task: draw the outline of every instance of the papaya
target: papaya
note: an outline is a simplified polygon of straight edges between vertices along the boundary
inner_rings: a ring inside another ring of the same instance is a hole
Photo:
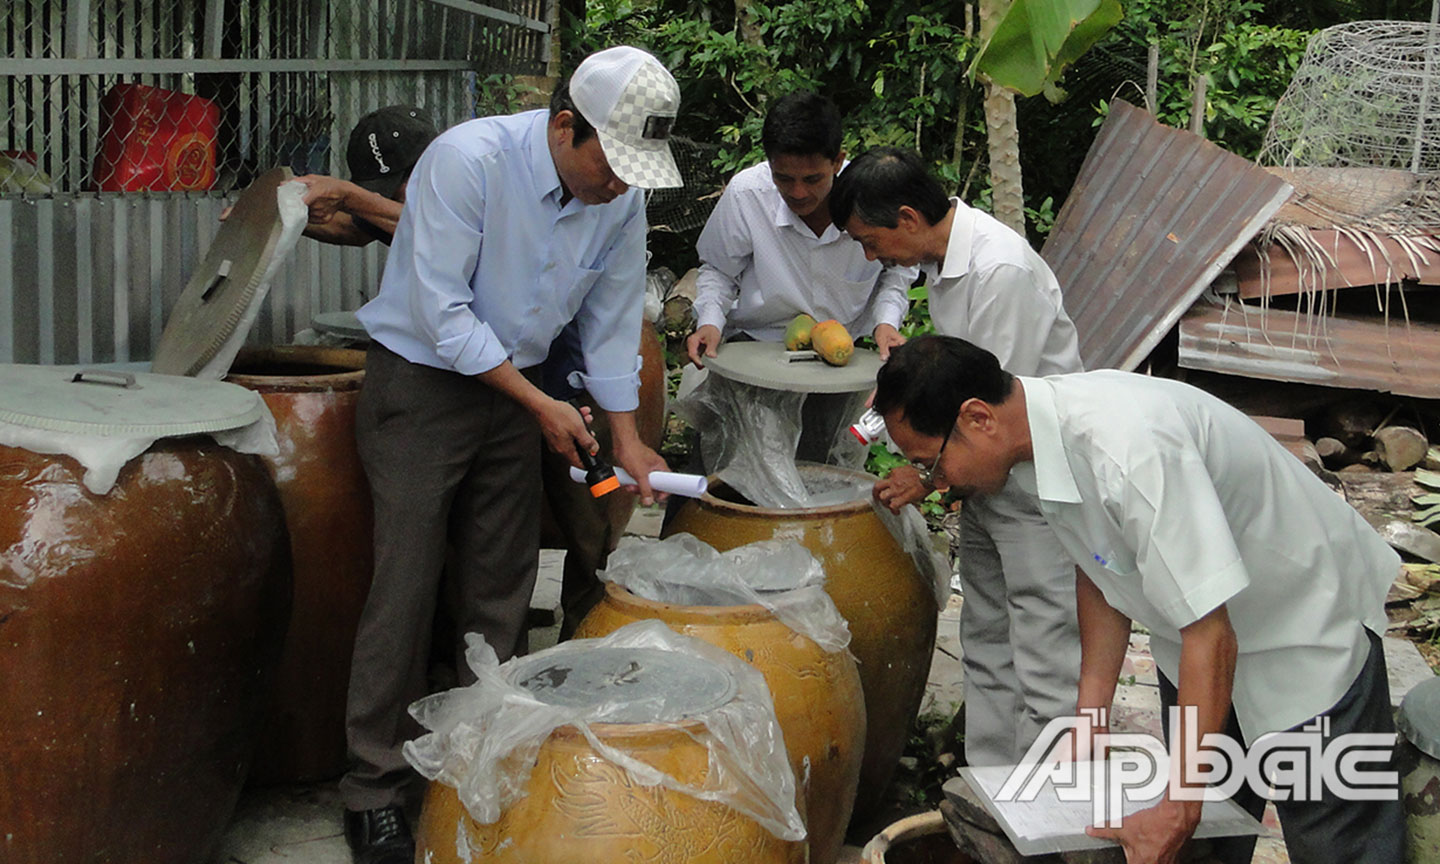
[[[801,313],[794,318],[787,327],[784,336],[784,343],[787,350],[796,351],[811,347],[812,329],[816,323],[815,319],[809,315]]]
[[[832,319],[815,324],[811,332],[811,346],[824,361],[835,366],[844,366],[849,362],[853,354],[854,346],[852,337],[840,322]]]

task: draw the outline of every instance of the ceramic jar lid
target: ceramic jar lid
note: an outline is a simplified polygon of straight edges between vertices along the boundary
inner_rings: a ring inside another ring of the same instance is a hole
[[[0,365],[0,422],[52,432],[120,438],[152,438],[175,437],[242,428],[261,418],[266,410],[258,393],[232,384],[167,375],[83,369],[71,366]]]
[[[745,342],[737,341],[720,345],[716,357],[706,359],[705,364],[713,373],[738,382],[768,389],[796,392],[835,393],[852,393],[873,389],[881,362],[877,353],[866,349],[856,349],[846,366],[830,366],[812,351],[790,352],[779,342]]]
[[[507,670],[510,681],[547,704],[584,709],[613,704],[615,710],[606,712],[604,721],[619,723],[674,723],[712,710],[733,700],[737,692],[737,682],[727,670],[699,657],[655,648],[607,648],[583,647],[568,651],[561,645],[542,654],[516,660]]]
[[[1440,678],[1431,678],[1417,685],[1409,691],[1402,701],[1396,717],[1396,726],[1399,732],[1418,749],[1435,759],[1440,759]]]
[[[346,339],[364,342],[370,342],[370,336],[353,311],[320,312],[312,317],[312,327],[318,332]]]
[[[224,348],[252,305],[276,252],[284,229],[275,190],[294,176],[288,168],[275,168],[256,178],[243,192],[214,237],[202,263],[193,274],[171,311],[157,346],[152,366],[155,372],[173,375],[196,375]]]

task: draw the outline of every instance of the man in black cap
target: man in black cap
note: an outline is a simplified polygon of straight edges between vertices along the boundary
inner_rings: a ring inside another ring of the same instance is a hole
[[[362,117],[351,133],[346,152],[350,181],[317,173],[295,178],[309,188],[303,200],[309,207],[309,223],[304,233],[313,239],[333,244],[363,246],[377,239],[389,245],[405,199],[405,185],[413,167],[437,132],[433,121],[422,108],[393,104]]]

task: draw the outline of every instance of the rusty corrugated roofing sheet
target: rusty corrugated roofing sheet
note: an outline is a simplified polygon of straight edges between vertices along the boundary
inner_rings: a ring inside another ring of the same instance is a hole
[[[1063,289],[1065,306],[1078,331],[1080,355],[1087,368],[1135,369],[1221,270],[1289,196],[1292,187],[1265,170],[1189,132],[1163,126],[1138,107],[1115,101],[1042,251]]]
[[[1424,398],[1440,398],[1440,326],[1393,317],[1389,321],[1333,315],[1305,315],[1286,310],[1267,309],[1233,303],[1228,308],[1199,304],[1186,313],[1180,322],[1179,364],[1184,367],[1265,379],[1378,391]]]

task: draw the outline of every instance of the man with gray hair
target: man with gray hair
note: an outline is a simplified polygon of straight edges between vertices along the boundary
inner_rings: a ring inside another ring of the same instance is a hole
[[[1055,276],[1023,238],[988,215],[948,196],[914,153],[896,148],[877,148],[855,158],[838,177],[828,201],[833,221],[862,245],[868,258],[893,266],[920,266],[925,271],[932,322],[937,333],[966,338],[998,354],[1008,367],[1024,374],[1045,375],[1082,370],[1074,327],[1064,310]],[[961,615],[965,701],[965,757],[971,766],[1015,764],[1050,720],[1073,713],[1079,654],[1071,563],[1039,513],[1034,497],[1010,484],[963,504],[959,577],[965,594]],[[931,493],[931,466],[899,468],[875,486],[875,497],[894,511]]]

